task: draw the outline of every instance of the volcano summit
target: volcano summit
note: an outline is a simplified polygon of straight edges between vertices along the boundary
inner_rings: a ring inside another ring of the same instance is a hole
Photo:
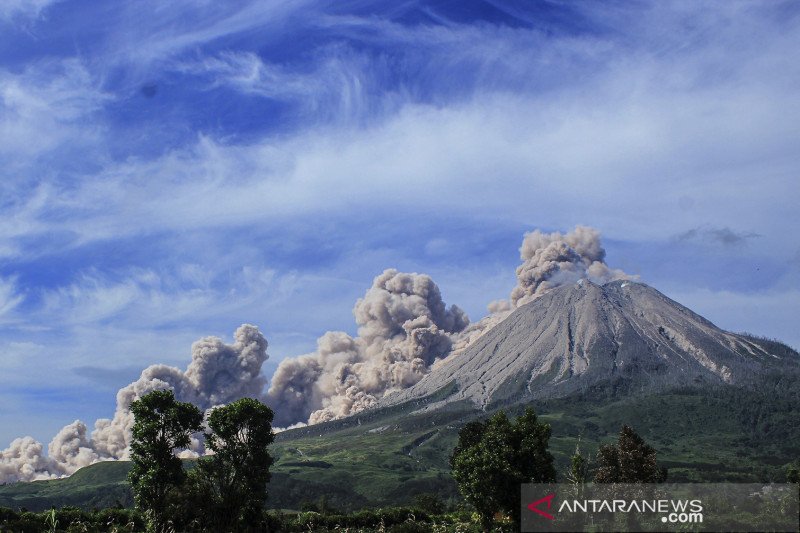
[[[712,323],[645,284],[629,281],[614,281],[600,286],[582,278],[577,283],[559,287],[518,308],[500,323],[488,331],[459,355],[451,356],[413,387],[384,398],[381,405],[395,405],[433,395],[449,388],[451,392],[427,409],[455,401],[468,400],[481,407],[545,398],[562,397],[586,391],[604,382],[641,391],[652,391],[687,385],[720,384],[744,384],[764,369],[785,365],[798,367],[798,354],[777,343],[721,330]]]

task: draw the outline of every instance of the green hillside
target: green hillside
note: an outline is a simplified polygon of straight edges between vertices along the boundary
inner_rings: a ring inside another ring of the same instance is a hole
[[[66,505],[80,507],[86,509],[110,507],[116,505],[131,506],[133,501],[126,478],[130,463],[113,461],[100,463],[81,469],[71,476],[63,479],[9,484],[0,487],[0,507],[8,507],[14,509],[24,508],[34,511],[48,509],[52,506],[60,507]]]
[[[783,479],[785,465],[800,457],[800,381],[796,373],[765,376],[757,385],[746,389],[731,387],[687,388],[645,396],[630,394],[617,398],[618,387],[609,386],[578,396],[534,404],[543,419],[554,427],[550,446],[562,473],[580,435],[583,452],[592,455],[600,443],[613,440],[623,422],[631,425],[659,451],[659,458],[669,469],[671,481],[762,481]],[[408,407],[364,413],[347,419],[279,434],[272,448],[276,461],[270,486],[269,507],[298,510],[304,502],[314,502],[324,496],[332,506],[344,510],[376,506],[405,504],[420,492],[435,492],[445,499],[458,497],[449,473],[448,456],[456,440],[459,427],[472,418],[487,415],[462,404],[429,413],[407,414]],[[0,486],[0,506],[38,510],[64,505],[75,505],[86,509],[132,504],[125,479],[128,463],[108,462],[90,466],[65,479]],[[519,412],[523,405],[507,406],[510,412]]]

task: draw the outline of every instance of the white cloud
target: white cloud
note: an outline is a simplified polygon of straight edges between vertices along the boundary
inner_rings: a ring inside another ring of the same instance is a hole
[[[20,292],[15,279],[11,278],[10,279],[0,278],[0,323],[3,323],[24,300],[24,296]]]
[[[502,83],[460,72],[474,88],[447,106],[416,104],[412,94],[397,93],[393,111],[366,125],[334,122],[288,136],[268,137],[239,145],[208,134],[155,160],[136,159],[104,164],[103,170],[66,189],[53,191],[46,213],[26,212],[27,235],[39,235],[53,228],[48,219],[57,218],[58,229],[76,234],[73,245],[151,232],[248,225],[313,214],[402,207],[405,211],[501,214],[532,226],[570,227],[577,222],[599,226],[611,238],[649,239],[710,223],[762,234],[768,243],[799,196],[792,178],[799,163],[795,148],[800,112],[794,89],[800,70],[784,51],[800,43],[800,30],[775,31],[760,14],[737,18],[724,11],[729,27],[714,26],[714,39],[702,38],[706,29],[687,30],[683,13],[665,18],[674,31],[661,46],[648,35],[649,25],[637,21],[632,28],[638,47],[604,37],[546,38],[537,31],[452,26],[444,28],[414,27],[356,18],[331,17],[323,22],[343,34],[389,43],[413,44],[432,56],[425,68],[462,62],[497,73]],[[327,50],[306,74],[267,64],[251,52],[227,52],[176,67],[267,97],[322,101],[338,95],[343,116],[352,108],[375,109],[373,100],[383,98],[379,89],[354,93],[336,79],[370,83],[370,67],[383,68],[380,63],[346,51],[340,57]],[[201,32],[206,38],[242,29],[234,24]],[[744,31],[754,32],[748,46],[730,47]],[[680,202],[689,197],[694,208],[674,216]],[[90,109],[97,103],[97,92],[77,109]],[[589,64],[578,86],[569,83]],[[656,8],[646,19],[667,16]],[[37,109],[35,104],[17,103],[21,109]],[[547,79],[557,73],[559,82]]]
[[[145,0],[134,2],[124,2],[120,7],[121,17],[113,20],[116,26],[106,52],[106,59],[112,63],[119,63],[138,68],[146,68],[150,65],[171,59],[183,52],[201,47],[218,39],[257,28],[264,33],[280,27],[289,17],[303,11],[310,2],[306,0],[291,2],[252,0],[237,3],[184,0],[165,2],[158,0]]]
[[[798,196],[788,177],[796,164],[787,146],[784,163],[767,163],[759,169],[722,161],[710,169],[704,155],[730,149],[743,158],[760,159],[764,136],[779,142],[792,136],[789,121],[800,116],[788,94],[763,94],[763,106],[755,106],[722,91],[702,101],[664,95],[649,102],[615,102],[605,108],[581,97],[572,102],[542,104],[521,99],[488,99],[448,111],[411,105],[391,121],[367,131],[313,134],[288,141],[233,148],[204,139],[192,152],[172,155],[154,164],[130,166],[99,180],[105,185],[82,188],[71,201],[77,205],[104,206],[86,220],[72,219],[72,229],[91,241],[94,233],[127,233],[161,228],[182,229],[255,223],[287,216],[301,216],[320,210],[384,209],[393,205],[411,209],[463,212],[472,209],[563,227],[582,216],[605,228],[608,235],[647,238],[714,220],[716,224],[743,227],[767,236],[775,231],[778,216],[790,215],[791,203],[775,205],[774,198]],[[672,216],[681,195],[695,198],[695,210],[677,220]],[[752,129],[736,128],[730,117],[734,115],[746,123],[762,122]],[[688,110],[679,118],[664,111],[675,106]],[[698,127],[693,117],[704,114],[709,122]],[[274,164],[273,153],[292,165]],[[734,208],[741,205],[753,206],[742,213]],[[105,205],[90,201],[102,194]],[[193,179],[169,180],[178,175]]]
[[[142,329],[158,327],[167,324],[182,324],[201,321],[248,307],[265,298],[273,291],[278,281],[273,270],[244,266],[237,271],[224,274],[224,279],[212,284],[212,279],[223,274],[207,270],[201,271],[196,264],[178,264],[175,273],[161,274],[151,269],[133,269],[124,276],[110,276],[95,272],[86,272],[72,284],[46,291],[42,295],[41,315],[63,326],[83,326],[100,325],[111,318]],[[63,315],[65,309],[70,311]]]
[[[33,359],[44,354],[45,350],[45,346],[39,343],[28,341],[24,341],[18,342],[13,341],[9,342],[4,342],[0,347],[0,353],[3,361],[2,365],[3,369],[9,372],[22,368],[30,364]]]
[[[215,85],[228,85],[246,94],[254,94],[268,98],[283,99],[297,99],[310,96],[323,89],[324,82],[316,72],[312,75],[305,75],[291,72],[284,66],[266,64],[257,54],[250,52],[234,52],[226,51],[215,57],[211,57],[192,62],[176,64],[175,68],[185,73],[197,76],[208,76]]]
[[[3,0],[0,4],[0,21],[4,20],[9,21],[19,17],[30,19],[35,19],[41,16],[42,13],[50,6],[63,0]]]
[[[76,150],[90,140],[97,140],[102,128],[86,119],[99,110],[110,98],[100,90],[98,82],[80,61],[72,59],[62,61],[48,60],[32,64],[19,74],[0,70],[0,157],[13,163],[34,157],[67,142]]]

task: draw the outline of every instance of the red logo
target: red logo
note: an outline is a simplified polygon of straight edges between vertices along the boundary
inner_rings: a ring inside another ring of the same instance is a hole
[[[539,505],[546,502],[547,506],[547,510],[551,508],[553,498],[555,497],[555,494],[550,494],[528,505],[528,509],[540,515],[545,518],[550,520],[554,520],[554,516],[538,508]]]

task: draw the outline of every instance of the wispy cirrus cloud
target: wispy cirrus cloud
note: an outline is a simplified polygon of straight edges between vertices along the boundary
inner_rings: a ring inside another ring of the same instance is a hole
[[[165,3],[154,0],[148,0],[141,2],[127,2],[122,4],[119,10],[106,15],[117,31],[108,36],[103,52],[106,61],[138,70],[171,59],[184,52],[198,49],[217,41],[257,30],[263,32],[271,29],[280,32],[290,19],[303,13],[311,3],[306,1],[288,3],[272,0],[266,2],[250,0],[224,3],[187,0]]]
[[[6,317],[9,317],[12,313],[23,301],[25,297],[20,293],[15,279],[4,279],[0,278],[0,322],[3,322]]]
[[[479,76],[472,80],[472,94],[444,108],[416,101],[414,83],[398,81],[396,110],[364,128],[350,123],[316,124],[315,131],[301,131],[287,139],[269,136],[243,145],[205,135],[156,159],[106,164],[101,172],[64,192],[50,205],[53,216],[68,218],[85,243],[95,233],[123,234],[152,227],[203,227],[208,224],[244,224],[325,208],[331,196],[346,198],[339,206],[380,207],[382,188],[388,183],[425,184],[432,194],[414,197],[409,207],[452,209],[481,206],[488,210],[514,203],[514,197],[548,195],[560,200],[549,205],[574,204],[539,215],[558,227],[586,207],[572,191],[578,185],[590,193],[594,204],[607,205],[609,214],[631,203],[645,185],[653,198],[640,211],[661,214],[683,196],[697,188],[696,225],[707,223],[700,213],[723,214],[726,202],[715,208],[703,200],[726,191],[731,205],[764,190],[751,179],[747,161],[769,158],[777,162],[762,179],[779,188],[795,163],[789,153],[797,107],[787,84],[798,72],[780,54],[796,35],[763,36],[770,44],[756,50],[744,49],[730,55],[715,84],[699,77],[708,62],[717,59],[728,41],[725,32],[713,42],[700,42],[689,51],[677,46],[691,31],[676,34],[661,54],[634,49],[605,35],[555,39],[540,55],[524,38],[545,39],[538,31],[467,27],[417,28],[350,17],[346,23],[335,17],[327,25],[352,38],[353,28],[372,29],[372,41],[410,43],[437,51],[425,60],[434,66],[450,57],[451,47],[472,58],[467,79],[483,69],[493,72],[503,81],[496,86]],[[223,53],[182,67],[186,73],[213,81],[208,90],[220,85],[268,98],[297,100],[314,108],[339,98],[339,109],[376,109],[370,99],[382,99],[384,79],[370,88],[368,70],[381,60],[364,56],[328,56],[302,75],[266,62],[252,52]],[[578,72],[582,61],[591,61],[582,85],[557,92],[538,92],[537,81],[558,65],[558,83],[568,83],[566,72]],[[601,69],[589,51],[597,42],[605,43],[609,60]],[[505,187],[485,187],[487,175],[498,174]],[[707,173],[702,184],[691,183],[698,172]],[[538,71],[523,75],[526,65],[540,65]],[[520,80],[511,95],[507,78]],[[330,79],[353,80],[352,88]],[[785,152],[784,163],[770,155]],[[453,45],[444,51],[436,48],[443,42]],[[748,21],[747,29],[766,29]],[[768,75],[772,81],[768,86],[761,81]],[[762,216],[756,208],[747,216]],[[583,179],[591,168],[592,180]]]
[[[7,22],[21,19],[35,19],[41,16],[46,9],[51,5],[55,4],[64,0],[4,0],[0,5],[0,22]]]
[[[92,141],[97,142],[103,133],[101,124],[92,120],[94,114],[101,110],[111,97],[101,90],[100,83],[78,59],[57,60],[45,59],[30,66],[18,73],[0,70],[0,109],[2,113],[0,121],[0,156],[3,160],[20,163],[57,148],[68,141],[72,149],[79,149]]]

